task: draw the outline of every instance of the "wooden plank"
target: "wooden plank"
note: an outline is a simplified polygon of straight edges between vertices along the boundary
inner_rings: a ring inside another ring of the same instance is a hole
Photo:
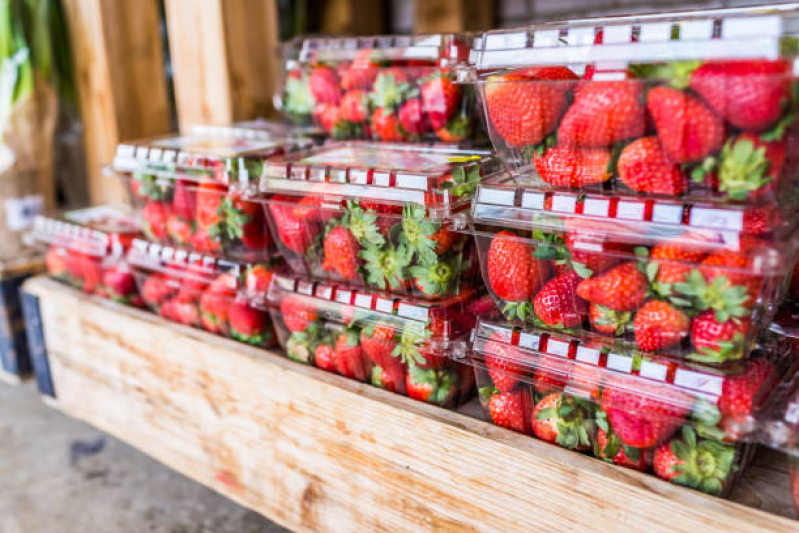
[[[469,31],[480,31],[489,29],[493,27],[495,15],[494,10],[494,2],[486,0],[477,2],[466,0],[427,0],[415,3],[415,33],[431,33]]]
[[[83,128],[90,197],[94,203],[123,201],[125,194],[121,182],[102,176],[101,167],[112,160],[118,142],[168,132],[171,128],[171,109],[168,97],[159,25],[158,0],[141,0],[134,2],[118,2],[99,0],[63,0],[69,28]]]
[[[386,33],[385,16],[384,8],[386,3],[369,0],[324,0],[321,4],[322,13],[321,22],[321,33],[329,35],[374,35]]]
[[[258,0],[166,0],[165,4],[179,124],[183,128],[197,124],[226,124],[273,114],[272,100],[280,69],[278,46],[277,2]]]
[[[796,521],[674,486],[650,476],[612,466],[459,414],[415,401],[292,362],[275,353],[254,349],[198,330],[162,322],[157,316],[85,295],[42,277],[28,281],[25,289],[39,297],[58,408],[120,438],[175,469],[290,528],[299,531],[529,531],[532,524],[542,531],[592,530],[665,532],[796,531]]]

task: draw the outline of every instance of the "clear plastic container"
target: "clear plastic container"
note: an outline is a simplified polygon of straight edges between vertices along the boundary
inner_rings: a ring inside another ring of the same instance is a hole
[[[484,281],[507,319],[574,332],[601,333],[643,351],[717,364],[746,358],[759,335],[767,326],[783,296],[786,276],[793,266],[798,234],[774,209],[756,209],[686,201],[641,199],[587,194],[542,192],[539,188],[491,178],[479,186],[471,217],[459,216],[454,227],[469,230],[475,235]]]
[[[330,38],[298,38],[284,47],[285,77],[276,102],[286,117],[297,125],[317,125],[335,140],[358,139],[363,140],[461,142],[474,139],[478,122],[473,88],[457,84],[455,69],[468,58],[472,37],[462,34],[435,34],[410,36],[391,35],[386,36]]]
[[[618,349],[584,338],[515,327],[498,320],[481,318],[474,331],[472,352],[468,360],[475,370],[479,396],[487,417],[495,424],[625,467],[652,473],[666,480],[716,495],[727,495],[754,451],[749,443],[756,438],[758,418],[780,374],[784,352],[772,353],[721,369]]]
[[[284,257],[294,272],[429,299],[452,297],[475,280],[476,269],[471,236],[450,231],[452,215],[468,210],[478,181],[497,169],[497,161],[486,151],[458,149],[439,145],[382,144],[358,141],[336,143],[271,159],[265,163],[261,186],[262,193],[269,195],[267,211],[274,237]]]
[[[91,294],[103,296],[128,305],[141,305],[135,282],[125,259],[125,254],[134,239],[141,234],[135,217],[125,210],[110,206],[98,206],[68,211],[56,216],[39,215],[34,220],[30,235],[34,243],[46,250],[45,260],[48,273],[53,277]]]
[[[469,367],[451,358],[463,358],[476,313],[491,305],[490,300],[470,290],[464,290],[456,297],[435,303],[420,301],[282,273],[277,273],[273,279],[267,299],[280,342],[288,358],[420,400],[448,407],[455,407],[470,398],[473,391],[473,373]]]
[[[314,144],[310,140],[292,135],[276,126],[266,129],[207,126],[195,126],[186,136],[174,135],[120,144],[109,172],[120,177],[128,188],[131,204],[140,212],[144,231],[151,240],[163,244],[187,247],[197,252],[218,254],[246,261],[268,260],[273,254],[274,248],[261,205],[254,200],[264,160],[269,157]]]
[[[266,348],[275,345],[275,337],[269,313],[264,307],[264,299],[273,275],[274,265],[269,263],[247,263],[228,260],[136,239],[133,243],[127,257],[133,271],[144,304],[154,312],[172,321],[196,327],[255,346]]]
[[[795,194],[789,194],[797,184],[795,109],[798,103],[791,88],[796,80],[795,60],[798,50],[799,9],[796,5],[576,20],[489,31],[475,41],[468,68],[460,70],[459,78],[478,87],[488,131],[497,153],[515,175],[531,174],[541,187],[656,197],[685,197],[729,203],[735,202],[796,204]]]

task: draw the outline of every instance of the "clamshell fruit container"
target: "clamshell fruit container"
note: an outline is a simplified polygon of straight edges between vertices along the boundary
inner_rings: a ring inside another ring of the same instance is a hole
[[[150,240],[164,244],[185,247],[197,252],[218,254],[245,261],[263,261],[273,256],[274,249],[261,204],[254,200],[263,163],[266,158],[314,144],[307,139],[294,136],[275,125],[270,129],[206,126],[198,126],[191,129],[188,135],[174,135],[120,144],[109,172],[121,178],[128,189],[131,204],[140,213],[143,229]]]
[[[590,339],[513,326],[499,320],[481,317],[474,331],[473,348],[468,360],[474,368],[479,396],[487,417],[495,424],[625,467],[652,473],[663,479],[716,495],[727,494],[746,465],[753,450],[749,443],[755,439],[758,417],[783,369],[784,354],[765,353],[745,362],[718,368],[618,349],[599,338],[596,343]]]
[[[355,139],[400,142],[466,142],[478,137],[479,122],[472,86],[457,84],[456,69],[468,60],[471,36],[455,34],[433,34],[411,36],[389,35],[385,36],[330,38],[298,38],[284,46],[285,78],[276,101],[285,116],[296,125],[316,125],[334,139]]]
[[[473,252],[473,239],[468,234],[451,232],[451,219],[456,213],[468,211],[476,187],[481,179],[497,169],[497,162],[488,151],[458,149],[439,145],[417,145],[350,141],[335,143],[270,159],[265,164],[259,189],[266,195],[267,213],[275,241],[291,269],[296,273],[429,299],[452,297],[471,285],[475,278],[477,264]]]
[[[472,397],[474,376],[471,368],[455,360],[464,358],[470,332],[475,320],[475,314],[492,306],[490,299],[471,290],[464,290],[456,297],[434,303],[416,300],[325,281],[317,281],[287,273],[276,273],[270,288],[268,301],[279,340],[288,358],[423,401],[447,407],[455,407]]]
[[[275,343],[275,337],[270,316],[265,307],[265,295],[272,277],[274,265],[270,263],[246,263],[233,261],[150,242],[140,239],[135,239],[128,254],[128,261],[134,273],[144,304],[154,312],[174,322],[196,327],[258,347],[272,347]]]
[[[796,64],[799,9],[796,5],[768,8],[737,9],[579,20],[488,31],[475,41],[468,68],[460,70],[459,78],[478,87],[489,135],[498,155],[514,174],[535,176],[541,187],[668,197],[684,197],[728,203],[796,203],[795,189],[797,180]]]
[[[140,305],[137,289],[133,276],[125,260],[125,254],[135,238],[141,235],[138,222],[133,215],[124,209],[111,206],[97,206],[88,208],[72,210],[54,216],[40,215],[34,219],[30,236],[33,242],[46,251],[45,260],[48,273],[52,277],[65,282],[87,293],[103,296],[122,303]]]
[[[626,343],[639,350],[714,364],[745,359],[778,307],[793,263],[797,239],[795,229],[773,210],[662,199],[648,201],[635,197],[543,192],[536,187],[491,178],[479,186],[470,217],[459,216],[454,227],[467,228],[475,235],[484,281],[507,319],[577,333],[600,333]]]

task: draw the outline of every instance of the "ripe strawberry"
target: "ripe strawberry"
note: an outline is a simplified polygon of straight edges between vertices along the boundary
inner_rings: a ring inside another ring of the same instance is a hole
[[[337,104],[329,103],[318,103],[313,110],[313,115],[316,121],[326,133],[331,134],[334,130],[340,119],[340,111]]]
[[[745,200],[764,196],[766,194],[773,193],[781,177],[786,158],[787,144],[785,139],[770,141],[764,141],[757,136],[749,133],[743,133],[725,145],[719,157],[720,161],[718,171],[718,190],[726,193],[733,200]]]
[[[554,392],[545,396],[536,404],[531,417],[531,426],[535,436],[547,442],[555,443],[565,448],[580,451],[588,450],[591,446],[594,427],[590,404],[580,399],[565,395],[560,392]]]
[[[526,367],[519,363],[520,354],[517,348],[506,343],[500,333],[493,333],[485,343],[483,349],[485,353],[485,363],[490,377],[495,387],[501,392],[508,392],[512,390],[528,372]]]
[[[48,273],[54,277],[62,277],[68,275],[67,262],[66,255],[63,249],[59,247],[51,246],[48,250],[45,256],[45,262]]]
[[[274,196],[269,203],[269,211],[272,217],[273,226],[280,241],[289,251],[303,255],[321,230],[319,223],[299,219],[293,215],[296,203],[296,198],[287,196]]]
[[[394,355],[395,349],[399,347],[395,337],[397,333],[395,328],[387,324],[376,324],[368,326],[362,330],[360,339],[362,348],[367,357],[387,374],[391,383],[395,384],[398,392],[404,393],[406,369],[406,365],[402,362],[400,357]]]
[[[406,376],[406,389],[408,396],[414,399],[442,406],[450,405],[455,401],[459,391],[458,374],[452,368],[445,368],[437,370],[431,369],[422,369],[411,363],[408,367],[408,372]]]
[[[533,300],[535,315],[548,326],[570,328],[580,325],[587,312],[587,303],[577,295],[576,288],[582,279],[573,269],[551,278],[539,291]]]
[[[656,450],[654,456],[654,472],[659,478],[713,495],[719,495],[723,493],[729,479],[736,469],[735,460],[736,455],[735,448],[711,439],[697,439],[695,431],[686,425],[680,435],[660,445]]]
[[[229,333],[232,338],[251,345],[265,347],[270,345],[273,340],[273,336],[268,316],[264,311],[254,308],[245,301],[236,300],[232,302],[228,310]]]
[[[746,319],[731,318],[723,322],[719,322],[714,310],[707,310],[694,318],[691,327],[691,338],[693,346],[699,353],[692,356],[692,360],[699,360],[707,362],[722,362],[741,359],[743,355],[743,342],[750,328],[750,321]]]
[[[700,95],[714,111],[735,126],[744,130],[758,132],[765,130],[779,119],[785,106],[790,100],[790,88],[792,68],[791,63],[784,60],[746,60],[742,61],[709,61],[698,67],[690,76],[690,87]]]
[[[305,331],[318,317],[317,311],[300,297],[295,295],[289,295],[281,301],[280,306],[281,315],[288,330],[293,333]]]
[[[595,403],[599,403],[600,393],[604,378],[604,371],[599,367],[585,363],[573,363],[571,366],[571,371],[567,385],[569,394],[591,400]],[[587,341],[583,344],[590,346],[591,342]]]
[[[158,309],[162,303],[169,299],[176,293],[176,289],[168,283],[164,276],[157,274],[150,274],[145,280],[142,286],[141,293],[142,297],[147,305],[154,309]]]
[[[657,263],[658,268],[655,280],[658,284],[671,284],[685,282],[686,276],[692,269],[689,265],[698,263],[705,257],[706,253],[701,247],[686,246],[669,243],[656,244],[651,250],[649,256],[651,261]]]
[[[618,81],[593,81],[586,83],[575,97],[574,102],[564,116],[558,129],[558,139],[561,144],[575,145],[586,147],[598,147],[609,146],[619,141],[643,135],[645,128],[645,110],[640,101],[642,87],[639,83],[628,80]]]
[[[395,382],[392,376],[379,366],[373,366],[372,368],[370,381],[373,386],[387,390],[391,392],[400,393],[401,391],[401,386],[404,386],[404,382],[401,383]]]
[[[763,392],[767,392],[770,384],[778,377],[774,365],[766,359],[754,359],[748,364],[744,373],[725,377],[722,386],[722,391],[717,403],[720,412],[724,418],[737,417],[746,417],[754,413],[763,397]]]
[[[358,52],[356,56],[345,71],[341,73],[341,87],[346,90],[359,89],[370,90],[379,72],[379,63],[371,60],[372,49],[365,49]]]
[[[103,267],[102,268],[101,258],[95,257],[83,253],[80,261],[81,271],[81,278],[83,281],[83,285],[82,290],[87,293],[93,293],[98,290],[102,289]]]
[[[225,212],[225,240],[235,243],[239,239],[247,250],[262,250],[271,246],[271,237],[266,226],[264,210],[260,203],[242,198],[238,193],[232,193],[224,204]]]
[[[398,115],[400,125],[409,135],[416,136],[423,134],[428,128],[422,112],[422,103],[417,97],[406,101],[400,108]]]
[[[192,189],[193,185],[185,180],[177,180],[174,191],[172,201],[172,213],[176,216],[181,218],[185,221],[190,222],[195,219],[196,199],[196,192]]]
[[[596,242],[590,235],[586,237],[580,230],[575,228],[575,231],[567,234],[565,240],[565,244],[568,251],[571,265],[578,269],[580,274],[585,277],[603,272],[623,261],[620,253],[629,252],[629,246],[620,242]]]
[[[590,303],[597,304],[618,312],[633,311],[642,305],[645,301],[649,285],[647,278],[640,270],[636,261],[630,261],[614,267],[601,274],[583,280],[578,285],[576,291],[579,296]]]
[[[265,296],[269,288],[274,272],[272,269],[264,265],[255,265],[246,270],[244,277],[244,285],[248,295],[257,297],[261,296]]]
[[[542,155],[535,157],[534,164],[539,177],[548,184],[560,187],[579,188],[593,184],[603,183],[611,177],[611,152],[604,148],[582,148],[571,146],[555,146],[546,149]]]
[[[529,392],[524,387],[514,391],[501,393],[495,389],[486,387],[480,389],[480,395],[482,402],[487,406],[492,422],[498,426],[507,428],[522,433],[530,433],[529,419],[532,402]]]
[[[195,303],[185,302],[177,298],[173,298],[164,302],[160,308],[160,313],[163,317],[185,325],[200,326],[200,319],[199,312]]]
[[[533,291],[529,274],[531,263],[533,259],[530,246],[521,238],[509,231],[500,231],[494,235],[488,249],[486,263],[489,286],[501,300],[516,301],[525,301],[530,297]]]
[[[657,445],[671,437],[682,424],[690,412],[695,398],[685,393],[674,390],[667,385],[652,383],[645,384],[641,381],[636,382],[628,376],[607,375],[601,398],[601,407],[605,414],[610,425],[624,444],[636,448],[649,448]]]
[[[196,197],[196,220],[199,228],[207,230],[212,227],[218,226],[220,222],[222,214],[221,205],[225,198],[226,194],[226,189],[224,186],[210,182],[204,182],[200,184]]]
[[[166,227],[169,238],[176,244],[188,244],[191,240],[194,233],[194,229],[192,224],[184,219],[172,213],[168,218],[166,222]]]
[[[352,122],[362,122],[366,120],[367,116],[367,93],[361,90],[353,90],[345,93],[341,100],[339,107],[339,119]]]
[[[641,471],[646,471],[649,465],[651,459],[651,455],[648,451],[628,446],[624,444],[608,423],[606,414],[601,410],[596,413],[597,433],[594,454],[596,457],[608,462],[621,466]]]
[[[396,114],[387,109],[382,107],[375,110],[372,116],[372,130],[380,140],[389,141],[403,141],[406,135],[401,131],[401,127]]]
[[[688,334],[690,320],[687,315],[667,302],[658,300],[651,300],[640,308],[636,314],[633,323],[636,343],[640,349],[647,351],[658,351],[679,344]]]
[[[677,89],[660,85],[648,92],[646,100],[648,110],[652,116],[658,133],[658,137],[665,151],[674,162],[683,163],[700,160],[718,151],[721,147],[724,137],[724,125],[720,119],[698,99]]]
[[[541,394],[546,394],[555,391],[563,391],[566,385],[569,380],[573,364],[571,360],[559,356],[551,355],[538,357],[533,374],[533,381],[536,391]]]
[[[206,330],[214,333],[227,334],[228,330],[228,320],[229,310],[235,297],[238,284],[237,280],[231,273],[222,273],[214,279],[203,294],[201,295],[199,304],[201,312],[201,318],[203,326]]]
[[[325,342],[325,339],[320,339],[318,330],[315,323],[310,328],[304,331],[299,331],[291,333],[286,342],[285,349],[286,355],[292,360],[304,364],[315,364],[314,358],[317,348],[320,343]]]
[[[420,91],[422,107],[427,115],[433,129],[437,130],[445,127],[449,119],[454,113],[460,103],[461,95],[461,88],[445,73],[439,73],[423,84]]]
[[[626,331],[632,319],[632,312],[617,312],[607,307],[592,303],[589,306],[589,319],[592,325],[593,329],[599,332],[617,336],[623,335]]]
[[[687,188],[687,178],[679,166],[670,160],[657,137],[643,137],[624,147],[617,164],[619,177],[624,184],[634,191],[677,196],[685,192]]]
[[[191,237],[190,241],[190,245],[194,250],[202,252],[217,252],[221,250],[221,244],[218,240],[211,237],[206,229],[198,228]]]
[[[489,76],[485,84],[484,95],[488,118],[495,131],[507,145],[521,147],[539,144],[554,130],[568,103],[566,91],[555,82],[516,73],[509,74]]]
[[[107,291],[110,298],[117,301],[128,302],[136,295],[136,285],[134,277],[127,269],[116,267],[109,267],[104,272],[102,278],[102,285]]]
[[[353,331],[347,331],[338,335],[336,339],[334,360],[335,368],[338,373],[347,377],[361,381],[365,381],[370,374],[371,369],[360,344],[359,335]]]
[[[158,241],[165,241],[168,237],[167,222],[169,215],[169,208],[165,203],[158,201],[154,201],[146,204],[142,210],[143,228],[144,232],[152,239]]]
[[[359,269],[360,263],[359,258],[360,246],[350,230],[342,226],[336,226],[325,236],[324,243],[324,259],[322,265],[323,269],[337,274],[346,280],[356,280],[360,278]]]
[[[436,137],[441,141],[447,143],[455,143],[464,140],[470,135],[471,131],[472,122],[468,116],[456,114],[447,124],[446,126],[435,130]]]
[[[328,344],[320,343],[316,348],[314,354],[314,365],[317,367],[330,372],[337,372],[335,364],[335,349]]]
[[[325,103],[338,104],[341,98],[341,89],[338,76],[335,70],[329,67],[324,66],[320,66],[313,69],[310,74],[308,80],[308,85],[311,93],[317,102]]]
[[[752,239],[742,239],[740,250],[720,250],[707,255],[700,264],[699,270],[709,285],[714,287],[714,279],[720,286],[717,292],[726,291],[738,287],[745,297],[739,302],[737,298],[733,303],[746,307],[750,306],[756,300],[761,288],[762,278],[748,273],[752,270],[752,261],[748,254],[748,250],[759,245],[759,241]],[[716,302],[710,302],[711,299],[715,300],[715,293],[714,298],[706,297],[712,307]]]

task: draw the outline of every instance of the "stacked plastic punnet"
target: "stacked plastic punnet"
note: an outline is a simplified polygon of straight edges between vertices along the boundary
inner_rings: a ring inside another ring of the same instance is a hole
[[[768,11],[731,10],[575,21],[488,32],[475,41],[470,66],[458,76],[478,89],[490,138],[508,173],[480,183],[470,214],[457,217],[455,225],[474,234],[484,280],[499,312],[478,323],[471,358],[484,407],[493,422],[621,465],[652,472],[664,479],[717,495],[725,495],[747,461],[763,409],[787,368],[784,343],[760,340],[784,296],[796,249],[796,125],[795,29],[799,11],[779,8]]]
[[[100,295],[128,305],[141,305],[133,275],[126,261],[125,255],[134,239],[140,235],[139,226],[134,216],[126,210],[110,206],[98,206],[89,208],[67,211],[58,215],[40,215],[35,218],[30,235],[34,243],[45,251],[46,268],[50,276],[67,283],[89,294]]]

